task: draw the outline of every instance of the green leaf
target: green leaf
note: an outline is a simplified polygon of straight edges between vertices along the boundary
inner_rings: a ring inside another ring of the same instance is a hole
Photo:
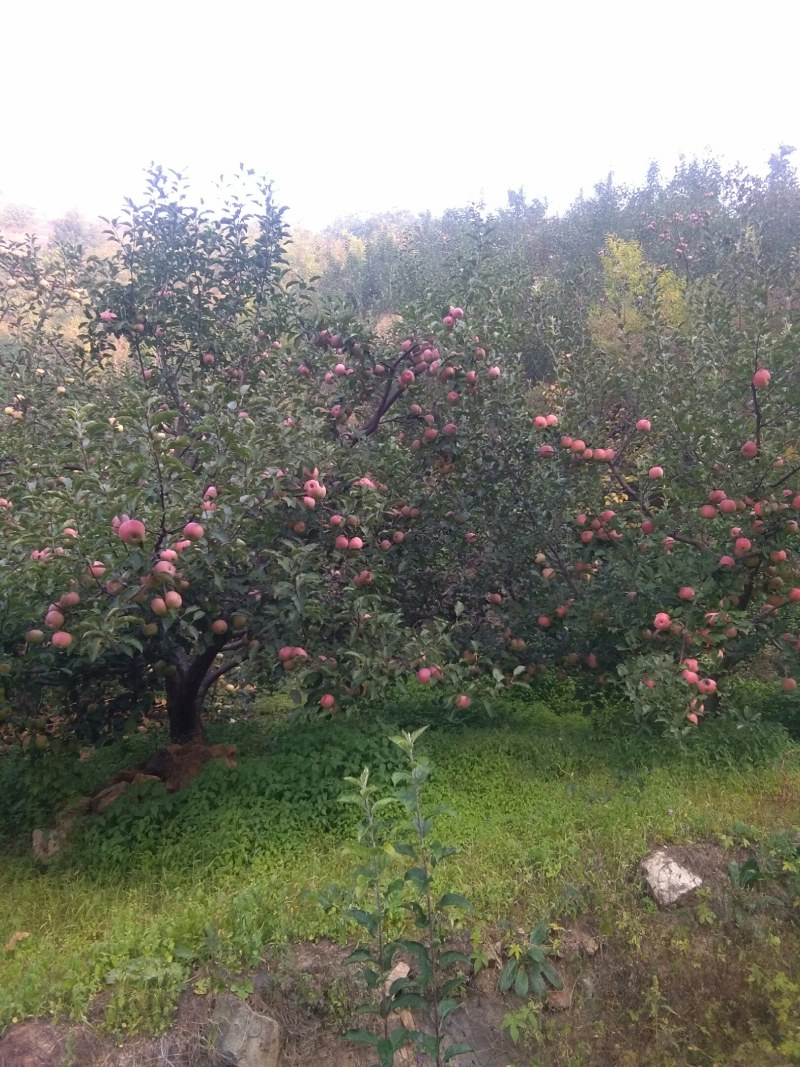
[[[437,901],[436,908],[441,909],[451,907],[467,911],[472,911],[472,906],[469,900],[463,895],[457,893],[447,892]]]
[[[362,1029],[347,1029],[343,1035],[346,1040],[358,1043],[370,1045],[371,1047],[378,1048],[382,1039],[377,1035]]]
[[[439,1016],[442,1022],[460,1006],[460,1002],[453,998],[444,998],[439,1003]]]
[[[350,907],[347,912],[347,916],[362,926],[374,937],[377,932],[377,919],[362,909]]]
[[[527,994],[529,989],[529,979],[527,971],[524,966],[519,966],[515,979],[514,986],[514,990],[517,995],[524,998]]]
[[[509,959],[506,963],[500,975],[498,982],[498,988],[501,993],[505,993],[511,988],[515,981],[517,972],[519,965],[518,961],[514,959]]]
[[[459,1042],[448,1047],[445,1051],[443,1057],[443,1064],[448,1064],[457,1056],[473,1053],[473,1049],[465,1042]]]
[[[471,963],[470,956],[458,950],[449,950],[442,953],[439,959],[440,965],[444,968],[448,967],[456,963],[461,963],[467,966]]]

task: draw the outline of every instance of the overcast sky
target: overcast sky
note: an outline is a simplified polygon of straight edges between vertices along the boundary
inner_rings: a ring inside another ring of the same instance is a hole
[[[705,152],[761,170],[780,143],[800,144],[796,49],[800,24],[800,5],[768,0],[758,5],[702,0],[576,2],[408,0],[280,0],[194,0],[70,0],[5,0],[2,17],[2,142],[0,146],[0,203],[27,202],[51,217],[74,207],[90,215],[114,213],[124,196],[140,194],[143,170],[151,160],[190,172],[201,192],[213,175],[232,171],[240,161],[271,177],[294,222],[319,227],[339,216],[402,208],[439,211],[480,199],[497,206],[510,187],[547,200],[557,211],[613,171],[620,181],[641,181],[652,159],[670,171],[680,156]]]

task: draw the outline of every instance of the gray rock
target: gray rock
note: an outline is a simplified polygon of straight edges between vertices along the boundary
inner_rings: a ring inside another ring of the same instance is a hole
[[[282,1034],[280,1025],[271,1017],[254,1012],[245,1002],[234,996],[228,995],[217,999],[212,1016],[212,1023],[217,1033],[215,1045],[216,1051],[228,1067],[280,1067]]]
[[[665,850],[658,850],[645,858],[640,865],[655,901],[662,906],[669,906],[677,902],[702,884],[701,878],[672,859]]]

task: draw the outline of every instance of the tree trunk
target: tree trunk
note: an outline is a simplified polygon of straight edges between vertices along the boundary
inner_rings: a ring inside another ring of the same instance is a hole
[[[208,691],[219,678],[240,664],[236,656],[218,663],[217,657],[227,653],[235,653],[248,644],[246,638],[237,639],[226,644],[221,638],[190,661],[184,650],[177,650],[172,673],[168,674],[165,681],[165,687],[171,741],[176,743],[205,742],[205,736],[202,721],[202,713]]]
[[[197,688],[192,691],[179,673],[166,679],[167,712],[169,724],[170,740],[175,743],[182,743],[204,741],[204,732],[202,722],[202,700],[198,700]]]
[[[190,661],[184,652],[179,652],[174,667],[174,673],[167,675],[165,685],[170,736],[171,742],[182,743],[204,741],[205,737],[202,721],[202,713],[207,692],[216,673],[211,668],[220,650],[218,646],[212,646]]]

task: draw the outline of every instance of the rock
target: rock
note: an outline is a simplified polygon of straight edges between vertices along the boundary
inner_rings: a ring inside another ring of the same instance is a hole
[[[407,963],[399,961],[394,966],[385,979],[384,988],[384,994],[388,996],[390,988],[396,980],[409,978],[410,968]],[[411,1047],[405,1047],[398,1050],[396,1054],[396,1061],[399,1067],[413,1067],[416,1061],[416,1057]],[[414,1030],[416,1026],[413,1016],[407,1009],[401,1009],[398,1013],[392,1013],[392,1017],[397,1018],[400,1024],[408,1030]]]
[[[212,1016],[212,1024],[217,1030],[215,1049],[227,1067],[279,1067],[281,1056],[281,1028],[277,1021],[268,1016],[256,1013],[245,1002],[234,996],[228,995],[217,1000]]]
[[[144,773],[136,773],[132,780],[131,784],[138,784],[150,781],[160,782],[161,780],[158,776]]]
[[[124,781],[120,781],[98,792],[93,799],[93,809],[98,813],[105,811],[128,787],[128,782]]]
[[[9,953],[13,952],[19,944],[31,936],[28,931],[15,931],[4,945],[3,950],[4,952]]]
[[[703,884],[701,878],[672,859],[665,850],[658,850],[645,858],[640,865],[654,898],[658,904],[665,907],[675,903]]]
[[[56,854],[60,851],[62,840],[60,836],[56,831],[50,830],[34,829],[32,836],[32,850],[35,859],[43,863],[48,861]]]

